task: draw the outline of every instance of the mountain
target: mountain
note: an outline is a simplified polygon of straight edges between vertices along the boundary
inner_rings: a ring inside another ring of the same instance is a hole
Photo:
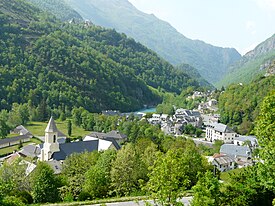
[[[182,71],[176,69],[170,64],[162,59],[154,52],[124,35],[112,30],[84,23],[65,23],[22,0],[1,0],[0,5],[0,98],[0,109],[6,109],[10,110],[13,103],[28,103],[29,107],[37,108],[37,112],[45,112],[46,108],[62,110],[69,110],[73,107],[83,107],[92,112],[97,112],[107,109],[117,109],[123,111],[131,111],[141,108],[145,104],[150,105],[160,103],[161,97],[153,91],[160,89],[169,92],[178,93],[189,86],[199,87],[198,83]]]
[[[226,86],[232,83],[241,83],[239,82],[246,83],[250,82],[254,79],[266,73],[267,69],[272,63],[275,59],[275,33],[274,35],[258,45],[255,49],[249,52],[245,55],[237,62],[232,66],[229,68],[229,72],[217,85],[218,87],[225,86]]]
[[[131,3],[126,0],[64,0],[85,19],[91,20],[94,24],[110,28],[115,28],[117,31],[122,32],[135,39],[156,52],[165,59],[174,65],[178,65],[184,63],[188,64],[196,68],[202,76],[204,78],[210,83],[214,84],[220,80],[227,72],[228,66],[232,64],[241,58],[241,56],[235,49],[229,48],[222,48],[213,46],[202,41],[189,39],[180,33],[168,23],[159,19],[153,15],[144,13],[136,9]]]
[[[55,15],[58,18],[63,21],[67,21],[73,19],[83,20],[81,16],[67,4],[63,1],[49,0],[26,0],[35,6],[46,12],[49,11]]]
[[[187,64],[181,64],[177,66],[176,67],[176,68],[183,71],[187,74],[194,79],[195,79],[199,82],[200,86],[204,87],[208,87],[209,88],[214,89],[214,86],[205,80],[195,68]]]

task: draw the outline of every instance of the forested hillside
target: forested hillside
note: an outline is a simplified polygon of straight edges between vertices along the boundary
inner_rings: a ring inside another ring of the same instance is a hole
[[[175,69],[171,65],[160,58],[155,53],[131,39],[114,31],[87,24],[72,24],[59,22],[56,18],[40,11],[21,0],[5,0],[0,2],[0,76],[1,85],[0,89],[1,109],[11,109],[12,103],[28,103],[29,106],[43,110],[48,106],[61,109],[81,106],[92,112],[96,112],[106,109],[118,109],[122,111],[129,111],[141,108],[144,104],[151,105],[161,102],[161,98],[151,90],[149,86],[171,92],[178,92],[190,85],[197,87],[198,83],[183,72]]]
[[[220,80],[227,72],[229,66],[241,58],[241,56],[235,49],[216,47],[199,40],[191,40],[180,33],[168,23],[159,19],[153,15],[146,14],[136,9],[129,1],[125,0],[61,0],[57,2],[65,2],[81,15],[85,19],[91,20],[94,24],[110,28],[115,28],[117,31],[122,32],[140,42],[157,53],[166,60],[175,65],[185,63],[194,67],[198,70],[202,77],[212,84]],[[57,16],[60,12],[54,9],[49,10]],[[50,2],[53,0],[43,0],[44,2]],[[30,0],[41,2],[41,0]]]
[[[181,64],[177,66],[176,67],[176,68],[183,71],[191,77],[197,80],[200,84],[200,85],[205,87],[212,88],[213,90],[214,86],[204,79],[200,74],[197,69],[187,64]]]
[[[38,7],[44,11],[52,11],[56,17],[63,21],[66,21],[74,19],[82,20],[82,18],[79,14],[63,1],[53,0],[26,0],[29,2]]]
[[[219,87],[226,86],[230,84],[231,83],[248,83],[256,79],[267,71],[267,69],[272,63],[275,59],[275,33],[274,35],[266,40],[260,44],[253,50],[249,52],[245,55],[237,62],[229,68],[229,72],[228,73],[217,85]]]
[[[259,114],[260,109],[259,109],[262,102],[265,97],[269,94],[275,91],[275,80],[274,75],[267,77],[262,77],[253,81],[249,84],[237,84],[231,85],[220,95],[219,100],[219,108],[221,116],[221,121],[226,124],[235,125],[239,125],[238,132],[243,134],[251,132],[254,126],[254,122],[257,118]]]

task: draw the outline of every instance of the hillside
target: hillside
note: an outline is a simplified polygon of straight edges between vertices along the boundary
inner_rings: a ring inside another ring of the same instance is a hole
[[[169,92],[179,93],[183,89],[189,86],[197,87],[198,83],[183,72],[175,69],[172,65],[159,58],[157,54],[131,39],[112,30],[82,23],[78,24],[63,23],[58,21],[55,17],[51,16],[20,0],[5,0],[0,2],[0,80],[1,84],[0,91],[0,109],[10,109],[13,102],[26,103],[31,107],[35,107],[44,111],[46,106],[52,109],[69,110],[74,106],[81,107],[93,112],[98,112],[105,109],[118,109],[122,111],[131,111],[141,108],[145,104],[150,105],[159,103],[162,99],[148,87],[159,88]]]
[[[168,23],[159,19],[153,15],[146,14],[136,9],[131,3],[126,0],[64,0],[84,18],[91,20],[94,24],[103,26],[109,28],[115,28],[117,31],[122,32],[140,42],[156,52],[166,60],[175,65],[185,63],[194,67],[198,70],[202,77],[206,79],[210,83],[214,84],[220,80],[227,72],[228,66],[232,64],[241,58],[241,56],[235,49],[215,47],[202,41],[189,39],[181,34]]]
[[[275,80],[274,75],[269,75],[271,76],[258,78],[254,80],[248,84],[232,84],[220,95],[219,100],[219,108],[221,116],[221,122],[223,123],[237,126],[238,124],[239,133],[244,134],[248,133],[252,131],[254,122],[257,118],[259,114],[261,104],[264,98],[269,94],[275,91]]]
[[[266,40],[260,44],[253,50],[244,55],[240,61],[239,61],[231,67],[229,69],[230,72],[217,84],[218,87],[230,85],[228,84],[233,83],[248,83],[260,76],[265,74],[267,70],[267,69],[272,63],[275,59],[275,33],[274,35]]]
[[[176,68],[183,71],[187,74],[194,79],[195,79],[199,82],[200,86],[207,87],[213,89],[214,87],[214,86],[205,80],[195,68],[187,64],[181,64],[177,66],[176,67]]]
[[[63,1],[49,0],[26,0],[44,11],[50,11],[58,18],[63,21],[67,21],[73,19],[77,19],[82,20],[82,18],[79,14]]]

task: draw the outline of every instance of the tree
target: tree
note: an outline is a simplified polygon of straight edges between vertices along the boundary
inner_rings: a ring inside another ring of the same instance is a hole
[[[0,119],[0,138],[6,138],[9,133],[10,129],[10,128],[5,121]]]
[[[112,164],[111,175],[111,184],[114,189],[114,192],[118,195],[128,195],[134,190],[138,188],[139,188],[139,180],[147,177],[146,176],[143,171],[144,171],[145,165],[141,160],[137,154],[133,145],[131,144],[127,144],[127,145],[122,148],[122,149],[118,151],[116,159],[114,160]]]
[[[83,190],[83,186],[85,182],[85,174],[91,167],[95,165],[99,157],[99,153],[97,152],[88,153],[90,152],[83,152],[85,153],[76,154],[78,153],[73,154],[66,158],[63,165],[63,169],[62,171],[65,178],[67,182],[68,183],[64,186],[62,188],[63,193],[67,194],[71,194],[74,198],[74,199],[78,199],[77,198]]]
[[[71,120],[68,120],[67,128],[68,130],[68,135],[71,136],[72,132],[72,124]]]
[[[91,198],[99,198],[106,197],[111,188],[111,176],[110,178],[111,164],[114,159],[115,159],[116,155],[116,151],[114,150],[107,150],[101,154],[96,164],[89,169],[85,175],[86,179],[85,183],[83,187],[85,192],[89,194]]]
[[[182,197],[183,192],[190,185],[190,181],[186,173],[186,169],[187,169],[183,160],[182,149],[177,149],[173,150],[169,150],[165,155],[160,154],[154,165],[151,169],[153,169],[149,175],[149,180],[145,188],[151,195],[156,201],[162,205],[177,205],[177,199]]]
[[[38,162],[37,166],[34,171],[32,175],[32,183],[31,181],[32,188],[32,192],[33,198],[35,203],[41,203],[52,202],[50,203],[57,202],[59,199],[58,182],[56,177],[55,177],[53,169],[46,163],[44,162]]]
[[[209,171],[207,171],[204,175],[200,174],[201,176],[196,185],[192,187],[193,193],[194,191],[194,196],[192,202],[191,201],[191,206],[219,206],[220,204],[220,199],[219,201],[220,193],[220,184],[218,179]]]
[[[275,112],[275,91],[273,93],[266,97],[261,105],[261,109],[260,114],[256,123],[255,132],[256,130],[256,135],[258,139],[260,147],[260,158],[265,162],[260,165],[258,173],[260,175],[263,185],[271,190],[275,191],[275,163],[274,159],[275,149]]]

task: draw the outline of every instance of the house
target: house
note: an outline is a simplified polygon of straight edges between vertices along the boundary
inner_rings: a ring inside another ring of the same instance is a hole
[[[216,106],[218,102],[216,99],[212,99],[208,101],[208,105],[211,107]]]
[[[223,172],[231,170],[235,168],[235,163],[234,158],[231,157],[225,154],[217,154],[213,156],[213,159],[212,163],[219,171]]]
[[[234,141],[235,146],[236,145],[242,146],[247,143],[249,144],[247,145],[254,149],[257,147],[258,147],[258,141],[256,137],[257,136],[245,136],[239,135],[241,136],[237,136]]]
[[[22,135],[18,136],[9,138],[1,139],[0,140],[0,148],[3,148],[12,146],[20,144],[20,143],[29,142],[31,138],[29,135]]]
[[[195,127],[201,127],[202,125],[202,120],[201,115],[199,111],[183,109],[181,108],[175,111],[175,115],[173,117],[173,121],[178,123],[185,124],[185,125],[190,124],[194,126]]]
[[[86,136],[83,140],[84,142],[89,141],[98,141],[98,151],[103,151],[109,149],[113,149],[117,150],[121,149],[121,146],[113,139],[101,139],[96,137]]]
[[[235,138],[237,134],[230,128],[226,125],[219,123],[212,123],[206,127],[206,140],[212,142],[216,140],[220,140],[224,142],[225,143],[233,143]]]
[[[111,131],[107,133],[97,132],[92,132],[83,139],[86,139],[86,141],[88,137],[92,137],[104,140],[113,141],[113,140],[119,144],[120,144],[125,141],[127,140],[127,136],[123,134],[118,131],[114,130]]]
[[[41,150],[39,146],[32,144],[24,146],[20,151],[17,152],[21,155],[21,156],[26,157],[34,158],[39,156],[41,154]]]
[[[21,125],[17,126],[13,131],[12,129],[11,133],[19,134],[20,135],[24,135],[28,136],[33,137],[32,133],[26,129],[23,125]]]
[[[43,161],[55,160],[58,161],[64,160],[69,156],[74,153],[81,153],[87,151],[87,152],[98,151],[112,148],[117,149],[113,144],[112,141],[107,149],[105,145],[106,141],[104,145],[99,139],[95,139],[87,141],[72,142],[68,143],[61,144],[57,141],[58,137],[58,130],[55,123],[54,119],[51,117],[49,122],[45,130],[45,141],[41,149],[41,153],[39,156],[40,160]]]
[[[250,161],[252,157],[252,153],[251,149],[247,146],[240,146],[232,144],[223,144],[220,149],[220,153],[223,154],[225,154],[235,159],[236,162],[241,161],[245,162]]]

